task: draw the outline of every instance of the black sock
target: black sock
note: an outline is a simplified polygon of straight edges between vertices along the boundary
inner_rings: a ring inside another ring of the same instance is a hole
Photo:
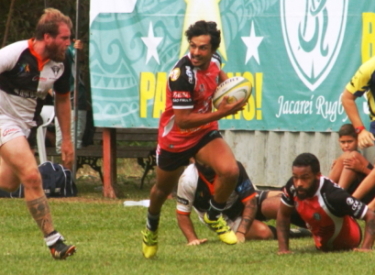
[[[211,220],[217,220],[224,209],[226,205],[226,201],[225,203],[218,203],[212,199],[210,201],[210,207],[207,214],[208,214],[208,218]]]
[[[44,237],[48,237],[53,235],[57,233],[59,233],[55,230],[53,231]]]
[[[158,228],[160,216],[160,214],[154,215],[153,215],[149,213],[148,212],[147,219],[147,228],[152,231],[156,231]]]

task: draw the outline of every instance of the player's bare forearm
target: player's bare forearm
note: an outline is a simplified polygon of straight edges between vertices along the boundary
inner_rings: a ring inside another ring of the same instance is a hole
[[[279,254],[289,253],[289,241],[290,221],[291,213],[292,209],[290,209],[284,205],[285,204],[280,203],[280,208],[277,215],[276,225],[279,248]]]
[[[353,193],[352,196],[358,199],[362,199],[374,186],[375,182],[375,169],[374,169],[370,171],[370,172],[361,183],[358,187]]]
[[[255,217],[257,210],[256,198],[254,197],[246,202],[245,203],[244,208],[242,216],[242,220],[237,230],[237,232],[240,232],[246,235],[246,233],[250,228],[255,218]]]
[[[356,98],[352,93],[345,89],[343,93],[341,98],[342,104],[349,119],[352,123],[354,127],[364,126],[363,125],[361,118],[360,118],[357,106],[355,102]]]
[[[62,135],[62,139],[61,150],[63,165],[67,168],[71,169],[73,161],[73,147],[71,137],[71,124],[70,126],[71,120],[71,106],[70,102],[69,93],[61,95],[56,93],[56,115],[58,119]]]
[[[71,106],[69,94],[63,94],[63,95],[56,93],[56,98],[55,96],[56,104],[56,116],[59,122],[60,127],[62,134],[62,139],[65,140],[71,140],[70,128],[71,118]]]
[[[198,240],[198,238],[195,232],[195,230],[192,222],[190,218],[190,215],[185,215],[177,213],[177,218],[178,224],[180,228],[188,243],[188,244],[194,241],[194,240]]]
[[[289,237],[290,223],[285,220],[278,220],[277,223],[277,232],[279,248],[279,252],[288,251],[289,251]]]
[[[217,121],[224,117],[229,115],[234,114],[243,109],[243,106],[247,104],[244,100],[240,101],[236,101],[233,103],[228,103],[225,96],[224,98],[216,111],[212,112],[204,113],[196,113],[189,109],[174,109],[175,119],[175,124],[182,129],[188,129],[201,126],[210,122]]]

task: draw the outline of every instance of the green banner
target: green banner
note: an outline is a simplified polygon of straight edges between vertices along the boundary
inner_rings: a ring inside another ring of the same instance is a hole
[[[160,115],[165,105],[165,89],[168,75],[176,61],[188,51],[188,44],[183,33],[189,25],[200,19],[217,22],[222,34],[222,42],[218,51],[223,61],[223,70],[230,76],[243,76],[253,83],[252,95],[245,109],[236,115],[220,120],[220,129],[290,131],[335,131],[348,120],[340,100],[340,95],[361,63],[375,54],[375,1],[341,0],[256,0],[250,1],[232,0],[90,0],[90,67],[93,109],[95,125],[102,127],[140,127],[157,128]],[[363,120],[368,122],[368,109],[363,98],[356,100]]]

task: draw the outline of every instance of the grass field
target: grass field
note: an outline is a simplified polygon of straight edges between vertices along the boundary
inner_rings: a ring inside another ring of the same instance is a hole
[[[159,251],[156,258],[151,260],[144,259],[141,253],[141,231],[145,226],[146,207],[123,207],[123,201],[133,199],[137,200],[147,198],[153,179],[148,182],[143,190],[138,190],[139,178],[122,178],[118,187],[124,198],[113,200],[102,198],[98,187],[101,183],[91,175],[82,175],[78,182],[79,194],[78,198],[51,199],[49,200],[56,228],[64,235],[68,242],[77,245],[77,253],[65,261],[56,261],[52,259],[34,222],[28,213],[23,199],[0,199],[1,218],[0,223],[1,233],[0,274],[104,274],[279,274],[359,274],[375,274],[375,254],[350,252],[340,253],[323,253],[316,251],[312,239],[291,240],[291,248],[295,254],[277,256],[277,241],[255,241],[233,246],[229,246],[220,242],[215,235],[193,218],[199,236],[208,238],[208,243],[197,247],[189,247],[185,245],[185,240],[177,225],[175,217],[175,202],[171,198],[164,206],[160,227],[159,240]]]

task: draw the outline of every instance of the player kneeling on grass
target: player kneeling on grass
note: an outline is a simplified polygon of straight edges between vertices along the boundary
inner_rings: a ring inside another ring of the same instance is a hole
[[[283,190],[284,192],[281,199],[280,208],[277,217],[277,230],[279,246],[279,254],[292,253],[289,249],[289,237],[290,217],[294,207],[307,224],[313,235],[317,249],[324,251],[348,250],[355,249],[361,251],[367,251],[371,250],[374,242],[375,228],[375,214],[362,202],[356,199],[336,184],[321,175],[319,161],[313,154],[307,153],[302,153],[293,161],[292,170],[293,176],[287,183]],[[361,228],[355,219],[364,219],[366,223],[363,243],[360,249],[356,248],[361,244]]]
[[[207,241],[207,239],[199,239],[194,229],[190,216],[192,208],[197,212],[200,221],[204,223],[204,216],[210,206],[210,200],[214,191],[214,180],[216,176],[215,172],[209,167],[196,162],[195,164],[190,164],[186,169],[180,178],[178,185],[177,198],[177,219],[180,228],[186,238],[189,245],[198,245]],[[226,221],[228,226],[235,232],[239,242],[244,242],[245,240],[260,239],[275,239],[276,229],[256,219],[257,213],[263,207],[256,202],[265,202],[267,198],[261,200],[256,197],[257,194],[242,164],[237,162],[240,172],[236,187],[231,194],[222,215]],[[300,229],[296,232],[292,232],[293,236],[298,237],[306,236],[306,229]],[[279,200],[279,196],[274,196],[270,200]],[[269,205],[274,205],[278,208],[279,204],[274,204],[270,203]],[[268,209],[266,213],[271,213],[272,209]],[[278,210],[274,209],[274,214]]]

